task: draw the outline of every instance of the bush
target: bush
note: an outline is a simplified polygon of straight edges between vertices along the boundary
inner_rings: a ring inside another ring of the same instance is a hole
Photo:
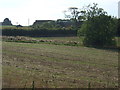
[[[82,37],[80,36],[85,36],[85,31],[87,28],[87,23],[85,22],[80,26],[82,27],[78,30],[77,35],[77,36]]]
[[[84,33],[85,37],[83,42],[85,46],[92,46],[97,47],[101,46],[99,47],[108,46],[114,46],[116,43],[114,39],[116,31],[116,25],[112,17],[111,19],[111,16],[103,15],[99,15],[101,16],[96,16],[86,21],[87,22],[83,24],[80,30]]]

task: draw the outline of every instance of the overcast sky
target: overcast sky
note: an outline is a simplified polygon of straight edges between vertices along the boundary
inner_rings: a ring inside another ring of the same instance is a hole
[[[14,25],[18,23],[19,24],[24,25],[28,25],[28,18],[30,22],[30,25],[31,23],[32,25],[35,20],[51,20],[64,19],[64,16],[63,11],[68,9],[70,7],[75,7],[82,8],[82,7],[87,5],[90,4],[94,3],[98,3],[98,7],[100,7],[104,9],[104,10],[108,12],[109,15],[113,16],[118,17],[118,1],[120,0],[0,0],[0,22],[1,22],[5,19],[3,18],[8,18],[12,21],[12,25],[13,23]]]

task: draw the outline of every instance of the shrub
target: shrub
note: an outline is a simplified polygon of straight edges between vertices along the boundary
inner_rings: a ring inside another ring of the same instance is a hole
[[[80,30],[84,33],[85,36],[84,41],[84,45],[89,46],[96,46],[94,47],[98,46],[102,47],[105,46],[109,46],[113,45],[112,46],[116,44],[115,40],[114,39],[116,30],[116,26],[114,25],[116,25],[113,19],[114,18],[112,18],[109,16],[103,15],[98,16],[94,17],[89,20],[85,21],[87,22],[83,24]]]

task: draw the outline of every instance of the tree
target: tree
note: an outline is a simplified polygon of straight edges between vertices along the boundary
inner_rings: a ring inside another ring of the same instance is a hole
[[[55,30],[62,28],[59,24],[58,25],[56,21],[46,21],[48,22],[37,23],[32,26],[34,29],[42,29]]]
[[[67,11],[64,11],[65,17],[70,19],[74,24],[73,25],[74,29],[76,29],[77,30],[79,26],[79,23],[85,19],[84,17],[85,11],[82,11],[80,10],[76,7],[70,7],[70,9],[69,7]]]
[[[3,25],[12,25],[11,20],[10,22],[9,18],[5,18],[2,24]]]
[[[68,18],[72,19],[77,20],[77,19],[79,12],[77,7],[72,7],[68,8],[68,11],[64,11],[66,19],[67,18]],[[65,13],[68,12],[69,14],[69,15]]]
[[[105,11],[103,10],[105,9],[99,8],[96,6],[99,4],[93,3],[93,6],[92,6],[89,4],[86,9],[85,16],[87,19],[88,20],[96,16],[105,15],[107,15],[107,12]]]
[[[95,6],[91,6],[89,5],[87,10],[86,11],[86,15],[87,19],[84,23],[81,28],[78,32],[78,34],[79,36],[81,32],[85,32],[83,33],[85,37],[83,43],[84,41],[84,45],[89,46],[95,46],[93,47],[99,46],[101,47],[110,45],[114,45],[115,43],[114,39],[113,41],[115,34],[116,30],[116,26],[114,25],[116,25],[112,17],[107,15],[107,14],[102,8],[98,8],[97,6],[98,5],[94,3],[93,5]]]

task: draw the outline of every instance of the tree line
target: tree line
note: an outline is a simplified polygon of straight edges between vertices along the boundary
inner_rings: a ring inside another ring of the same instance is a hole
[[[65,17],[68,19],[66,20],[60,20],[60,19],[55,22],[56,21],[43,22],[45,23],[39,24],[40,23],[32,25],[29,30],[22,29],[20,30],[16,29],[12,29],[6,30],[8,29],[3,29],[3,35],[13,35],[18,36],[16,35],[25,36],[80,36],[78,37],[84,36],[84,38],[83,42],[85,46],[91,46],[95,47],[98,46],[102,47],[107,46],[112,46],[116,45],[115,37],[118,36],[120,36],[120,19],[118,19],[112,16],[109,16],[106,11],[105,12],[103,8],[99,8],[98,5],[99,4],[93,3],[93,5],[89,5],[82,9],[79,9],[75,7],[70,7],[68,10],[64,11]]]
[[[77,36],[77,31],[75,30],[69,30],[61,29],[63,30],[59,29],[61,30],[56,30],[42,29],[25,29],[23,28],[19,29],[21,28],[17,29],[19,28],[15,29],[11,28],[13,29],[3,29],[2,31],[2,35],[5,36],[24,36],[39,37],[55,37],[60,36],[58,37],[72,36]]]

